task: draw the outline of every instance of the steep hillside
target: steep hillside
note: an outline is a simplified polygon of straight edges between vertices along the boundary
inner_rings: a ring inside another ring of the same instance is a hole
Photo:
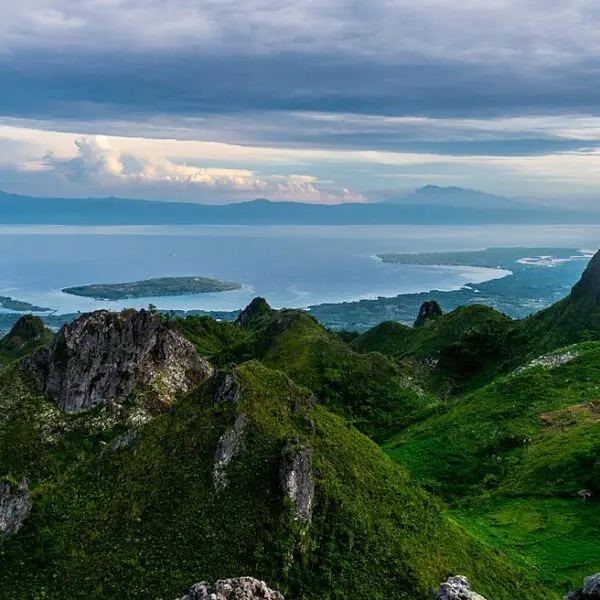
[[[539,313],[525,320],[522,327],[521,334],[525,344],[539,351],[551,350],[572,343],[600,339],[600,251],[591,260],[581,279],[574,287],[570,295],[562,301]]]
[[[216,377],[172,411],[149,422],[129,444],[108,446],[92,461],[82,462],[57,485],[33,489],[34,509],[20,532],[4,542],[0,559],[0,586],[7,598],[171,598],[197,580],[215,580],[242,573],[265,580],[295,600],[365,597],[379,599],[429,599],[449,572],[469,574],[479,591],[495,599],[547,599],[547,590],[529,583],[500,555],[471,538],[445,517],[440,505],[410,483],[404,471],[384,456],[378,447],[314,401],[311,392],[295,386],[286,376],[253,362]]]
[[[474,305],[459,308],[443,316],[437,311],[427,317],[426,312],[430,310],[430,303],[425,303],[414,328],[391,322],[386,322],[363,334],[351,342],[351,347],[360,353],[377,351],[419,365],[429,386],[443,395],[455,394],[488,381],[502,369],[505,363],[514,358],[516,347],[514,340],[516,322],[493,309],[480,305]]]
[[[245,335],[244,339],[223,355],[215,360],[222,364],[231,361],[239,363],[246,360],[257,359],[267,366],[284,371],[297,383],[310,388],[329,409],[347,418],[362,431],[377,441],[384,441],[409,423],[415,415],[438,402],[422,389],[412,367],[380,353],[356,353],[336,334],[326,330],[312,317],[303,311],[291,310],[274,311],[262,300],[256,300],[239,316],[238,325]]]

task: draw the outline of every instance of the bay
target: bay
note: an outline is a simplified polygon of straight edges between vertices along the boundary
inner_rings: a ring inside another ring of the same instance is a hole
[[[492,246],[550,246],[596,250],[600,236],[600,226],[467,226],[463,227],[423,226],[218,226],[120,227],[0,226],[0,294],[52,308],[59,313],[144,306],[152,303],[164,309],[234,310],[243,307],[256,295],[265,296],[274,307],[301,307],[418,292],[457,289],[468,283],[476,283],[505,276],[507,272],[500,269],[398,265],[383,263],[376,258],[377,253],[398,252],[426,252],[484,248]],[[237,291],[168,298],[144,298],[119,302],[106,302],[72,296],[60,292],[61,288],[98,283],[120,283],[166,276],[197,276],[216,278],[239,283],[244,287]]]

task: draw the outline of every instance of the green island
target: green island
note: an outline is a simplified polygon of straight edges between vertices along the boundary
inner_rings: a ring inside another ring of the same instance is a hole
[[[17,300],[7,296],[0,296],[0,308],[10,311],[25,312],[51,312],[53,309],[46,307],[42,307],[23,301]]]
[[[203,277],[163,277],[127,283],[107,284],[95,284],[66,288],[61,291],[67,294],[101,300],[123,300],[135,298],[158,297],[180,296],[229,291],[241,289],[241,284],[226,282],[211,278]]]

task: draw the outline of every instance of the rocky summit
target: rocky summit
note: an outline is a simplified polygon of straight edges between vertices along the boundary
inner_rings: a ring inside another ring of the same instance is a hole
[[[284,597],[279,593],[268,588],[266,583],[247,577],[242,578],[219,581],[214,585],[203,583],[194,585],[181,600],[284,600]]]
[[[425,326],[427,324],[443,316],[443,312],[439,304],[435,301],[428,301],[423,303],[421,307],[417,318],[414,324],[416,328]]]
[[[148,397],[153,408],[170,405],[174,398],[186,392],[212,374],[212,369],[208,362],[198,356],[193,346],[165,322],[150,312],[142,310],[119,313],[100,311],[83,316],[73,323],[63,327],[53,341],[45,348],[23,360],[22,366],[31,373],[44,392],[54,399],[58,406],[68,413],[81,413],[101,404],[122,403],[135,391],[141,391]]]

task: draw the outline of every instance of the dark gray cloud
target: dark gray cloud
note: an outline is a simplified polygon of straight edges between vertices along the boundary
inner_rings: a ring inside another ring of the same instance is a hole
[[[11,5],[5,0],[4,18],[0,26],[0,79],[6,92],[0,95],[0,114],[19,117],[96,119],[128,115],[198,115],[256,110],[350,112],[359,114],[469,116],[570,112],[597,113],[600,105],[600,7],[591,0],[574,0],[568,3],[551,0],[388,0],[303,0],[249,0],[242,5],[232,0],[124,0],[35,0]]]

